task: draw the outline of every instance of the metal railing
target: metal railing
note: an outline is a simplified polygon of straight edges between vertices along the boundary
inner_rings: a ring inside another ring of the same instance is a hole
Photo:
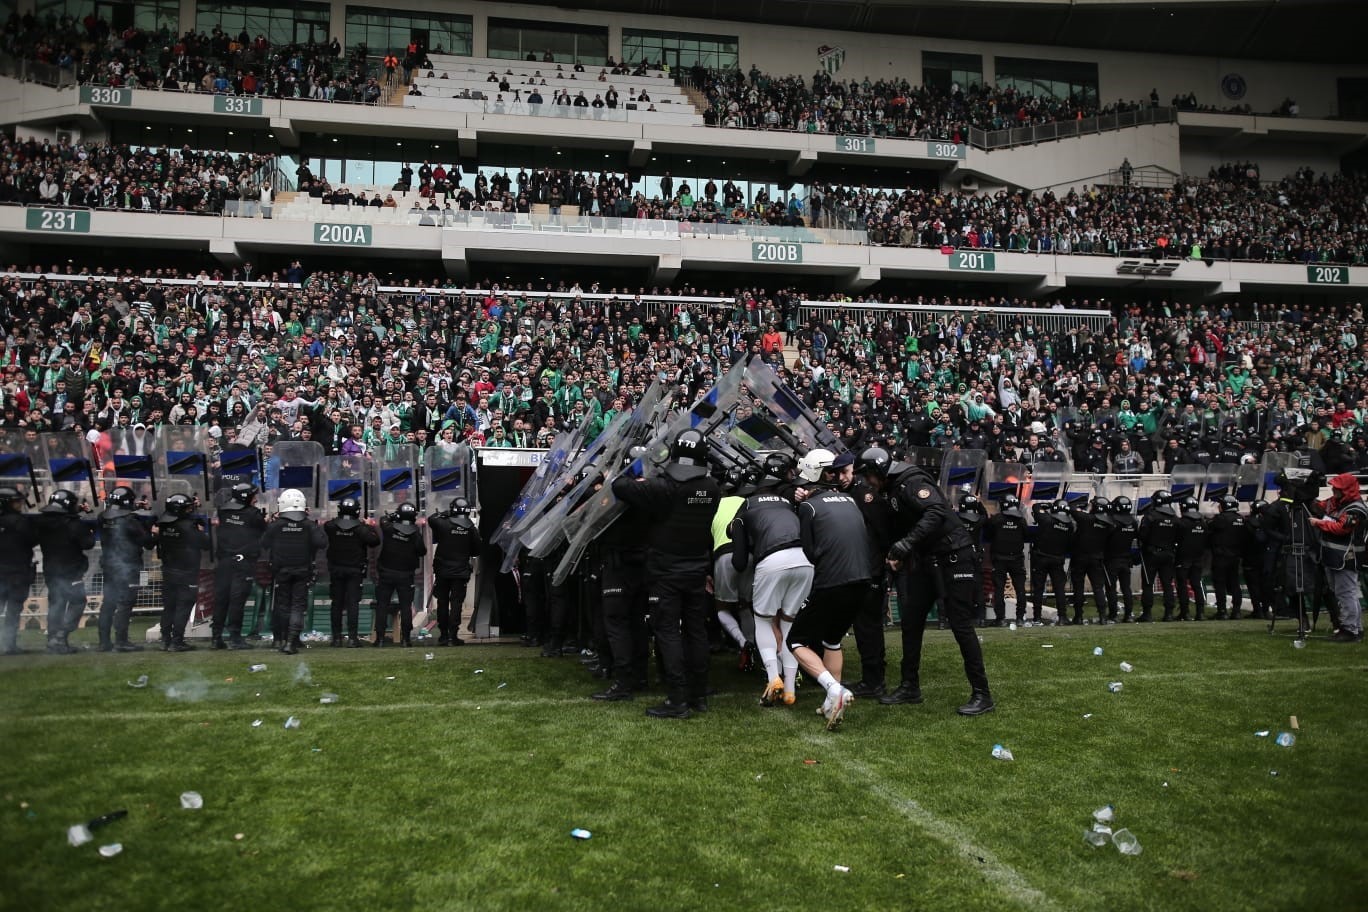
[[[10,77],[25,82],[30,82],[58,88],[65,88],[77,85],[77,77],[74,69],[22,58],[0,56],[0,76]]]
[[[805,300],[798,303],[799,324],[805,325],[815,318],[824,323],[839,318],[852,323],[862,323],[869,319],[879,320],[893,314],[913,314],[916,324],[923,327],[933,322],[942,324],[957,319],[990,317],[999,331],[1010,331],[1018,324],[1033,326],[1044,332],[1059,333],[1083,326],[1095,333],[1103,332],[1116,320],[1110,311],[1054,308],[963,307],[865,302],[830,302]]]
[[[985,130],[974,127],[969,128],[969,144],[977,148],[991,150],[1058,140],[1146,125],[1176,123],[1178,109],[1170,107],[1149,107],[1135,110],[1071,120],[1064,120],[1046,124],[997,130]]]

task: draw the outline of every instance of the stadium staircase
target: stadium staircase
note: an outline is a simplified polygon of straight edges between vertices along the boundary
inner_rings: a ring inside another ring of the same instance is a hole
[[[709,107],[707,99],[702,91],[690,85],[679,83],[679,90],[687,97],[699,114],[701,116],[705,115]]]

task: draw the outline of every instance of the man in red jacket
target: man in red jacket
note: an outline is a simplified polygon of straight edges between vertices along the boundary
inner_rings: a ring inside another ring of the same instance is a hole
[[[1362,638],[1362,623],[1359,574],[1364,562],[1363,547],[1368,531],[1368,506],[1363,502],[1357,477],[1350,473],[1343,473],[1330,479],[1333,495],[1317,504],[1324,513],[1323,517],[1311,520],[1321,534],[1321,559],[1328,583],[1340,608],[1340,626],[1331,638],[1334,642],[1359,642]]]

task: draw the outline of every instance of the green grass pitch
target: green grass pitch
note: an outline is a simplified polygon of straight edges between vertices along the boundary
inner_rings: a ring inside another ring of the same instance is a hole
[[[575,659],[548,660],[512,645],[370,650],[311,648],[294,659],[273,652],[51,656],[36,654],[0,660],[0,908],[7,910],[610,910],[1333,910],[1368,909],[1368,708],[1364,704],[1368,652],[1314,638],[1303,649],[1248,622],[981,632],[998,711],[972,720],[953,713],[969,692],[949,633],[927,634],[921,707],[856,702],[839,732],[824,732],[815,687],[801,688],[795,708],[758,708],[761,681],[716,658],[711,712],[683,722],[644,717],[659,691],[607,706],[587,699],[597,685]],[[1092,811],[1108,803],[1144,847],[1138,857],[1084,844]],[[78,849],[67,845],[66,828],[123,807],[129,812]],[[203,810],[181,810],[178,796],[187,789],[203,793]],[[898,631],[889,631],[890,685],[897,682]],[[204,692],[196,702],[167,698],[171,688]],[[1015,752],[1014,763],[990,757],[995,742]],[[1273,743],[1298,720],[1294,747]],[[123,854],[103,859],[96,847],[115,841]],[[312,684],[294,681],[301,661],[311,669]],[[570,838],[572,827],[593,832],[587,842]],[[319,705],[324,691],[340,695],[336,705]]]

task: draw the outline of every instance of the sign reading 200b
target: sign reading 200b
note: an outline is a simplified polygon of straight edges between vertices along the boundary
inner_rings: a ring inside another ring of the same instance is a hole
[[[359,224],[314,223],[314,244],[359,247],[367,247],[372,245],[373,235],[373,225]]]

